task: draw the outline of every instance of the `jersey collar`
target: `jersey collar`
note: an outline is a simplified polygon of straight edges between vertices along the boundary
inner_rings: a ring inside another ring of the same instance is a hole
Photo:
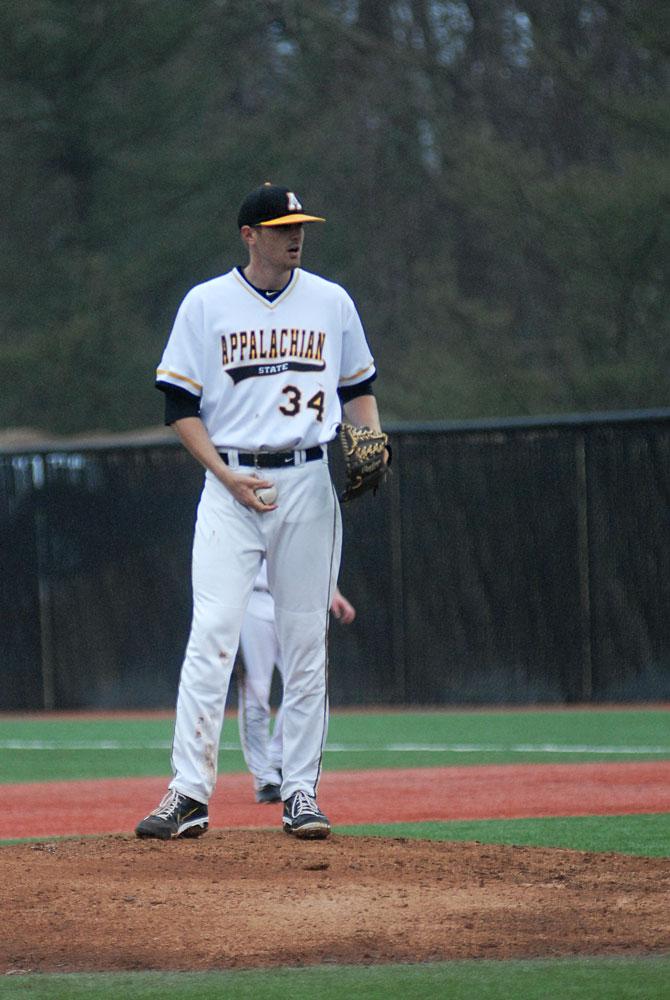
[[[260,301],[270,309],[274,308],[288,296],[295,286],[299,278],[300,268],[293,269],[288,282],[281,290],[275,291],[269,295],[265,290],[259,289],[250,282],[248,280],[244,274],[242,266],[238,265],[233,271],[234,276],[253,297]]]

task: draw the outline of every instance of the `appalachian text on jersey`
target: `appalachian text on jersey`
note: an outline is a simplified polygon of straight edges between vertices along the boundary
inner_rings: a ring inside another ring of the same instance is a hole
[[[229,333],[221,336],[222,364],[235,383],[249,377],[272,374],[288,370],[318,371],[325,368],[323,353],[326,337],[325,333],[292,328],[266,331],[262,329]],[[280,364],[258,364],[266,361],[279,361]]]

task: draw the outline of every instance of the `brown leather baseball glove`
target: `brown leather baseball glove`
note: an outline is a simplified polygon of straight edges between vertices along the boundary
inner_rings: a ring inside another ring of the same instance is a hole
[[[385,433],[376,431],[366,426],[355,426],[349,423],[343,422],[340,427],[339,435],[344,457],[346,480],[345,488],[339,498],[342,503],[348,502],[371,490],[375,493],[390,471],[384,460],[384,452],[388,447],[388,437]]]

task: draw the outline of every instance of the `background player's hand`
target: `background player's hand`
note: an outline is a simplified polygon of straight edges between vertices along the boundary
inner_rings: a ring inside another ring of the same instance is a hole
[[[354,619],[356,615],[355,607],[341,594],[339,590],[336,590],[331,606],[331,611],[335,618],[343,624],[350,624]]]
[[[226,479],[225,484],[229,491],[237,501],[248,508],[260,513],[264,513],[277,509],[277,503],[268,504],[261,501],[254,491],[263,488],[269,488],[274,485],[268,480],[251,475],[233,474]]]

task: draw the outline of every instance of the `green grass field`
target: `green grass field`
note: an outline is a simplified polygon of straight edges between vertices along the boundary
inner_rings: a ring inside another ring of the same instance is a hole
[[[413,965],[280,969],[270,972],[248,971],[192,974],[180,973],[128,973],[109,975],[55,975],[7,977],[0,981],[0,996],[6,1000],[113,1000],[218,1000],[377,1000],[547,1000],[667,1000],[670,977],[670,958],[630,959],[574,959],[497,962],[485,960]]]
[[[109,975],[14,975],[0,978],[0,998],[34,997],[43,1000],[75,1000],[79,998],[144,1000],[174,996],[184,1000],[304,998],[330,1000],[346,998],[486,1000],[666,1000],[670,995],[670,961],[669,957],[497,962],[452,962],[424,965],[307,968],[198,974],[162,973],[129,973]],[[490,764],[670,760],[670,712],[659,710],[566,711],[333,713],[325,764],[330,770]],[[0,783],[94,778],[168,775],[171,719],[104,719],[0,718]],[[624,816],[588,816],[522,820],[402,824],[336,828],[338,833],[521,844],[670,857],[670,814]],[[221,772],[244,771],[235,718],[230,717],[224,727],[220,764]]]
[[[359,713],[339,711],[332,714],[324,766],[330,770],[520,763],[552,763],[670,759],[670,711],[595,711],[560,711]],[[45,716],[22,719],[0,716],[0,783],[91,778],[168,775],[173,722],[167,718],[62,720]],[[236,718],[228,717],[224,725],[219,763],[220,773],[244,771]]]

